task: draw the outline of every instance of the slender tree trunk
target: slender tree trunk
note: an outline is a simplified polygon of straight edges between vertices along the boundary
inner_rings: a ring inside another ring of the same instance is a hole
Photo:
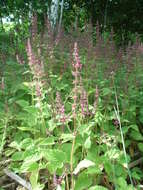
[[[96,24],[96,13],[95,4],[94,0],[90,0],[90,7],[91,17],[91,21],[93,28]]]
[[[110,0],[107,0],[106,3],[104,16],[104,30],[106,28],[107,22],[107,15],[108,5],[108,1]]]
[[[50,14],[50,18],[53,28],[54,30],[57,22],[58,14],[59,4],[59,0],[52,0]]]
[[[64,4],[64,0],[62,0],[61,5],[60,17],[59,22],[58,31],[58,35],[60,33],[62,22],[63,12]]]

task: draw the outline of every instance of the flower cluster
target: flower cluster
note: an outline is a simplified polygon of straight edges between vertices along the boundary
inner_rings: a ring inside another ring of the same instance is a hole
[[[32,48],[31,44],[30,39],[28,39],[27,44],[26,51],[27,49],[28,61],[30,62],[28,62],[33,75],[35,76],[33,77],[39,79],[42,78],[44,75],[44,66],[42,61],[36,57],[33,51],[32,52]]]
[[[56,113],[59,118],[59,121],[64,125],[67,119],[66,115],[65,114],[65,109],[63,103],[62,105],[61,97],[59,92],[57,92],[56,95]]]
[[[36,94],[38,97],[42,95],[41,89],[42,87],[42,79],[44,76],[44,66],[42,61],[39,61],[41,60],[37,58],[32,50],[32,48],[31,44],[30,39],[28,39],[27,43],[26,52],[27,50],[28,61],[31,71],[33,75],[34,83],[35,81],[35,86]]]
[[[85,117],[89,115],[88,103],[88,99],[86,91],[83,89],[81,93],[80,100],[81,112],[83,117]]]
[[[73,54],[75,63],[74,61],[73,66],[74,69],[75,67],[75,71],[81,70],[82,68],[82,63],[81,65],[80,60],[77,46],[77,42],[75,42],[74,47],[74,53]],[[77,71],[77,73],[78,73],[78,72]]]
[[[79,84],[80,70],[82,69],[82,65],[81,65],[79,56],[77,47],[77,43],[75,41],[74,48],[74,52],[73,54],[74,58],[74,62],[72,64],[73,68],[73,72],[72,73],[74,77],[74,81],[73,82],[74,86],[73,91],[73,99],[72,110],[73,118],[76,118],[77,100],[78,100],[78,88]]]
[[[64,180],[65,176],[65,174],[61,175],[63,176],[59,176],[55,174],[53,176],[53,183],[54,187],[58,187],[56,186],[61,185],[63,180]]]

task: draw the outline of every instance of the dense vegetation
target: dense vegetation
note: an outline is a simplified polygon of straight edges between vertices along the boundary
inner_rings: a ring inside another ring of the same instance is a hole
[[[47,14],[47,9],[51,6],[50,1],[12,1],[2,1],[1,12],[1,18],[8,16],[12,17],[14,22],[6,23],[1,20],[0,45],[0,140],[0,190],[26,190],[54,190],[138,190],[143,189],[143,120],[143,47],[141,41],[141,30],[142,24],[139,17],[140,6],[134,6],[135,2],[128,7],[128,1],[73,1],[61,1],[60,10],[57,16],[57,21],[50,20]],[[123,20],[122,10],[128,15],[133,11],[135,23],[131,20],[125,28],[119,27]],[[111,12],[116,9],[120,11],[113,14],[111,19]],[[137,0],[138,4],[142,4],[142,0]],[[130,22],[136,24],[130,27]],[[117,8],[121,6],[121,11]],[[108,11],[106,6],[110,7]]]

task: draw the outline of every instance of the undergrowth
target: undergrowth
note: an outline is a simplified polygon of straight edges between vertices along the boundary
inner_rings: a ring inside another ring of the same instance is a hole
[[[128,46],[125,51],[124,49],[117,50],[113,42],[112,35],[106,40],[97,32],[96,46],[92,45],[92,40],[90,36],[90,31],[82,34],[76,34],[76,36],[68,35],[59,36],[55,39],[50,32],[39,35],[33,31],[32,38],[23,43],[23,51],[16,49],[15,58],[13,52],[9,52],[9,58],[4,57],[1,63],[0,120],[0,137],[1,141],[0,150],[0,166],[1,170],[0,175],[0,186],[4,189],[12,189],[12,186],[6,186],[8,181],[2,180],[4,174],[3,169],[7,168],[30,183],[31,189],[36,190],[48,189],[85,190],[102,190],[106,189],[113,190],[122,190],[141,189],[143,181],[142,165],[143,155],[143,131],[142,127],[143,121],[143,91],[142,87],[143,81],[143,75],[142,60],[143,56],[142,45],[138,42],[132,46]],[[19,185],[13,184],[15,189]]]

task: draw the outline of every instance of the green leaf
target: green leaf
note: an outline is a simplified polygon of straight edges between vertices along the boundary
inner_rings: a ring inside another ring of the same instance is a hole
[[[21,167],[21,171],[24,172],[29,171],[29,168],[30,170],[33,166],[33,162],[34,163],[38,161],[41,160],[42,156],[42,154],[40,153],[35,153],[35,154],[30,156],[25,159]]]
[[[84,134],[90,135],[91,131],[92,130],[90,130],[92,126],[92,122],[91,124],[87,124],[81,125],[78,127],[79,135],[80,133],[83,137]]]
[[[135,140],[139,141],[143,140],[143,136],[141,135],[142,134],[136,131],[131,131],[130,136],[132,138]]]
[[[88,149],[91,147],[91,142],[90,135],[86,140],[84,144],[84,146],[87,150]]]
[[[123,177],[121,177],[117,179],[117,183],[119,186],[120,187],[124,189],[127,187],[127,183]]]
[[[21,127],[17,127],[18,129],[22,131],[25,131],[36,132],[34,133],[39,132],[39,130],[29,127],[19,126]],[[30,120],[30,125],[32,125],[33,124]]]
[[[48,138],[44,138],[40,139],[40,142],[38,139],[38,144],[41,146],[45,146],[54,145],[55,144],[54,137],[46,137]]]
[[[141,152],[143,152],[143,143],[138,143],[138,147]]]
[[[12,144],[11,142],[9,146],[16,149],[20,151],[21,149],[20,145],[17,141],[13,141]]]
[[[108,88],[103,88],[103,96],[108,96],[106,95],[112,94],[112,91]]]
[[[71,155],[71,153],[72,143],[65,143],[61,145],[61,150],[66,153],[67,161],[68,162],[70,162],[71,157],[70,159]]]
[[[92,184],[92,180],[91,176],[90,178],[88,174],[84,173],[83,173],[79,175],[77,180],[75,184],[75,190],[82,190],[90,188],[88,187]]]
[[[96,165],[98,166],[89,167],[87,171],[87,174],[99,174],[97,175],[102,174],[103,166],[101,165]]]
[[[51,119],[51,120],[48,121],[48,127],[47,127],[50,132],[54,130],[57,126],[55,122]]]
[[[32,188],[35,188],[37,186],[38,176],[39,172],[40,171],[36,170],[32,172],[30,178],[30,182],[32,186]]]
[[[114,148],[113,148],[110,150],[106,151],[105,156],[108,156],[106,157],[112,160],[118,159],[120,156],[120,151],[118,149]]]
[[[133,129],[138,132],[139,132],[138,126],[134,124],[135,125],[130,125],[129,128]]]
[[[50,169],[54,172],[57,168],[62,168],[64,163],[67,161],[66,156],[66,155],[63,151],[56,149],[52,150],[54,149],[49,149],[45,151],[42,151],[42,153],[45,158],[48,162],[48,165]]]
[[[23,108],[28,106],[29,104],[30,103],[24,100],[17,100],[16,103],[22,107],[23,107]]]
[[[28,170],[30,172],[32,172],[39,169],[39,164],[37,162],[33,162],[35,163],[30,164]]]
[[[143,177],[142,169],[140,169],[136,167],[132,169],[132,176],[134,179],[141,180]]]
[[[87,190],[108,190],[108,189],[102,186],[98,185],[91,187]]]
[[[75,138],[74,135],[69,133],[70,134],[62,134],[60,138],[62,141],[62,143],[66,143],[65,142],[73,140]]]
[[[77,175],[82,169],[90,167],[95,165],[95,163],[89,160],[85,159],[81,161],[80,161],[77,166],[73,172],[74,175]]]
[[[127,175],[125,171],[125,169],[122,165],[118,164],[117,163],[114,167],[116,172],[116,176],[118,177],[122,177],[121,176],[126,178],[126,174]]]
[[[13,157],[11,157],[13,161],[19,161],[23,160],[23,152],[16,152],[11,156]]]
[[[15,149],[8,149],[5,151],[5,155],[8,157],[12,155],[15,151]]]
[[[26,149],[26,148],[34,145],[34,141],[30,138],[28,138],[24,139],[20,144],[20,146],[22,149]]]

